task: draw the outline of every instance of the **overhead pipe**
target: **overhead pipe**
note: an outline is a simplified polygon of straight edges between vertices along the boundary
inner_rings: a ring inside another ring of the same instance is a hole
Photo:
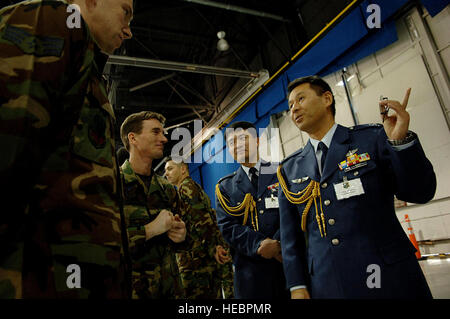
[[[245,71],[233,69],[210,66],[192,64],[169,61],[157,60],[153,59],[139,58],[124,56],[110,55],[107,64],[112,64],[126,66],[133,66],[146,68],[170,70],[175,71],[196,73],[225,76],[247,78],[260,78],[260,72]]]
[[[238,6],[228,4],[220,3],[214,1],[202,0],[184,0],[182,1],[188,2],[219,8],[246,14],[268,18],[284,22],[291,22],[290,20],[285,18],[281,16],[268,13],[261,11],[246,8]]]

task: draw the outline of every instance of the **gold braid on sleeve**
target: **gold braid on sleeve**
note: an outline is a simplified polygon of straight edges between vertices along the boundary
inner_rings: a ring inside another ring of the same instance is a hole
[[[243,201],[240,205],[236,206],[229,206],[228,203],[229,202],[222,194],[219,187],[219,183],[216,186],[215,192],[220,204],[226,213],[230,215],[235,217],[244,216],[242,225],[245,225],[247,222],[249,214],[250,212],[250,217],[253,228],[255,231],[259,230],[257,214],[256,209],[256,203],[251,194],[249,193],[246,194]]]
[[[289,202],[295,205],[307,203],[303,211],[301,219],[301,227],[304,232],[306,228],[306,222],[308,213],[311,207],[313,202],[314,202],[316,214],[316,219],[321,236],[322,237],[326,236],[326,232],[325,219],[322,206],[322,201],[320,191],[320,187],[319,182],[312,180],[305,189],[296,193],[289,191],[288,187],[284,179],[281,171],[282,165],[279,165],[277,171],[277,176],[283,192]],[[317,198],[319,199],[321,213],[319,217],[317,206]]]

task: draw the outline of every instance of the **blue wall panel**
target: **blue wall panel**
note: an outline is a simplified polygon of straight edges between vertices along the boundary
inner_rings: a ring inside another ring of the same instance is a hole
[[[422,3],[425,7],[431,16],[433,17],[446,7],[450,2],[449,0],[421,0]]]
[[[242,121],[248,121],[254,123],[254,122],[256,118],[256,111],[257,101],[255,101],[245,107],[230,123],[230,125],[235,122]]]
[[[317,74],[327,65],[328,65],[355,43],[365,36],[368,32],[359,9],[353,11],[342,21],[334,28],[311,49],[292,66],[288,69],[287,74],[289,81],[291,81],[299,77]]]
[[[193,171],[199,169],[200,166],[203,165],[203,162],[199,163],[195,163],[193,162],[194,160],[194,156],[191,156],[191,163],[188,164],[190,172],[191,171]]]
[[[287,99],[286,99],[282,101],[277,105],[273,108],[269,114],[276,114],[286,110],[289,110],[289,107]]]
[[[263,116],[267,114],[271,109],[281,101],[286,98],[286,81],[284,75],[277,80],[273,84],[262,93],[260,97],[257,98],[257,114],[258,118]]]
[[[269,125],[270,121],[270,115],[267,115],[261,118],[255,123],[254,124],[257,130],[258,133],[258,135],[261,128],[263,129],[267,127]]]
[[[321,71],[318,75],[324,76],[331,73],[335,72],[357,61],[362,59],[367,56],[395,42],[398,38],[395,25],[395,21],[392,21],[385,23],[384,27],[378,32],[372,36],[364,39],[351,49],[347,51],[345,55],[340,57],[334,61],[326,68]]]
[[[361,12],[363,16],[365,22],[369,16],[374,12],[372,11],[367,12],[367,7],[371,4],[375,4],[379,5],[380,9],[381,19],[381,26],[383,29],[383,22],[390,18],[390,17],[410,0],[374,0],[370,1],[366,0],[361,3],[360,8]]]
[[[205,142],[202,147],[202,160],[205,162],[209,160],[212,156],[211,155],[211,147],[212,141],[210,140],[206,142]]]
[[[239,168],[239,163],[228,163],[216,164],[218,163],[211,164],[205,163],[200,169],[204,180],[203,185],[205,191],[210,198],[212,207],[215,208],[215,187],[220,178],[221,178],[232,173]]]
[[[199,167],[193,171],[190,170],[190,175],[193,180],[199,184],[202,185],[202,182],[200,173],[200,169]]]

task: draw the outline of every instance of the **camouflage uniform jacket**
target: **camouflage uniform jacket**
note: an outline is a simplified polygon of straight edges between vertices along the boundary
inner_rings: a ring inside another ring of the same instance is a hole
[[[231,260],[223,264],[216,263],[216,267],[213,275],[214,281],[214,285],[216,288],[216,299],[234,299],[233,284],[233,273],[232,264]],[[213,209],[211,209],[211,217],[213,221],[214,225],[214,229],[216,241],[216,245],[220,245],[226,250],[230,253],[230,246],[226,242],[223,237],[218,226],[217,222],[216,211]],[[223,293],[221,292],[223,288]]]
[[[145,184],[134,172],[127,159],[121,167],[124,196],[124,210],[125,222],[129,240],[129,248],[131,260],[133,298],[184,298],[184,292],[181,286],[181,281],[176,261],[175,253],[181,249],[186,249],[189,241],[187,236],[185,241],[180,244],[173,243],[165,233],[146,240],[144,226],[154,220],[163,209],[171,211],[174,215],[178,213],[184,221],[185,210],[174,187],[165,179],[153,172],[149,189]]]
[[[217,234],[218,228],[212,219],[212,212],[209,198],[202,188],[189,175],[181,183],[179,187],[178,192],[182,201],[186,207],[186,215],[185,219],[191,241],[191,250],[177,254],[177,261],[181,273],[183,285],[188,294],[187,298],[216,298],[216,293],[213,289],[213,273],[216,268],[216,261],[214,257],[217,243]]]
[[[216,263],[214,258],[217,241],[216,232],[218,228],[214,223],[211,217],[211,206],[209,197],[200,186],[192,178],[188,176],[181,183],[178,192],[182,201],[185,205],[187,214],[185,220],[191,240],[192,247],[190,251],[183,252],[179,254],[179,261],[180,271],[201,271],[200,267],[210,266],[212,262]]]
[[[122,255],[121,220],[117,192],[118,172],[115,157],[113,129],[115,118],[102,78],[102,71],[107,59],[93,39],[86,24],[82,21],[81,28],[69,29],[66,24],[68,16],[66,3],[59,1],[41,1],[33,0],[0,9],[0,145],[2,154],[0,160],[0,200],[2,207],[0,218],[0,298],[41,297],[105,297],[120,298],[124,296],[121,286],[123,273],[119,268]],[[66,268],[71,263],[81,267],[81,289],[68,289]]]

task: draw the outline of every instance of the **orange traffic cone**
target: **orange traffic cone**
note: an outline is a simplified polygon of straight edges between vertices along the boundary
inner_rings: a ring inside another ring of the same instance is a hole
[[[421,254],[418,245],[410,220],[408,214],[405,214],[405,222],[409,223],[408,224],[408,230],[409,234],[408,235],[410,240],[416,249],[416,258],[419,259],[421,258]]]

